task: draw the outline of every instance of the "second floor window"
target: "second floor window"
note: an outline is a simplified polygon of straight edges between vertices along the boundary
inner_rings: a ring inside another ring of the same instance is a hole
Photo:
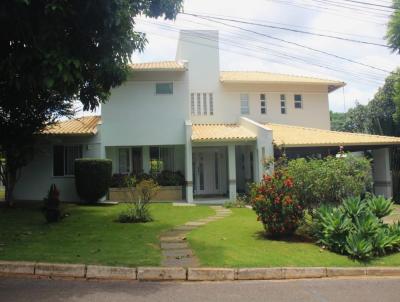
[[[295,94],[294,97],[294,107],[297,109],[301,109],[302,107],[302,95],[298,94]]]
[[[286,106],[286,98],[285,94],[281,94],[280,96],[280,100],[281,114],[285,114],[287,113]]]
[[[190,95],[190,99],[191,115],[213,115],[214,113],[214,102],[213,93],[207,93],[204,92],[200,93],[191,93]]]
[[[245,114],[246,115],[250,113],[249,106],[249,95],[247,94],[240,94],[240,110],[241,114]]]
[[[171,82],[167,82],[169,83],[156,83],[156,94],[159,95],[164,95],[173,94],[173,83]]]
[[[260,94],[260,112],[261,114],[265,114],[267,113],[266,100],[266,95],[264,94]]]
[[[53,148],[53,176],[74,176],[75,159],[82,158],[82,145],[54,145]]]

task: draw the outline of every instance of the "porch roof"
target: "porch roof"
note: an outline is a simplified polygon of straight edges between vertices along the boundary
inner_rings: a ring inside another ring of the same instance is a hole
[[[205,141],[235,141],[252,140],[256,140],[256,135],[251,131],[241,125],[235,124],[193,124],[192,127],[192,141],[196,141],[200,142]]]
[[[266,123],[265,126],[272,130],[274,143],[279,146],[290,147],[326,147],[333,146],[331,147],[346,146],[367,146],[390,145],[400,145],[400,137],[383,136],[357,133],[342,132],[295,126],[270,123]]]
[[[185,65],[183,63],[175,61],[159,61],[157,62],[150,62],[138,63],[130,64],[129,66],[132,71],[184,71],[187,69]]]
[[[59,122],[46,128],[41,134],[52,135],[95,135],[97,132],[97,126],[101,120],[101,116],[86,116],[82,117],[73,119]]]

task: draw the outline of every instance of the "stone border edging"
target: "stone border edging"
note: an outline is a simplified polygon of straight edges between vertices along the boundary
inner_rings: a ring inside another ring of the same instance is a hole
[[[384,276],[389,277],[400,277],[400,267],[282,267],[260,268],[207,268],[161,267],[141,267],[135,268],[77,264],[66,264],[4,261],[0,261],[0,276],[23,276],[57,278],[64,278],[106,280],[128,280],[151,281],[223,281],[246,280],[284,280],[314,278],[347,277],[380,277]]]

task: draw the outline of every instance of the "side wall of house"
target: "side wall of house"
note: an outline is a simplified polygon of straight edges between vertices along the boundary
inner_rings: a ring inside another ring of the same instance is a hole
[[[15,188],[14,196],[16,200],[43,200],[47,193],[51,184],[55,184],[60,191],[60,201],[76,202],[80,200],[76,192],[75,183],[75,178],[72,176],[53,176],[53,145],[73,145],[78,144],[82,145],[83,157],[100,157],[100,135],[90,137],[49,137],[40,139],[36,147],[32,160],[21,171],[20,177]]]
[[[109,101],[102,106],[102,142],[104,146],[139,146],[162,145],[177,145],[185,143],[184,123],[189,114],[188,99],[188,84],[186,72],[182,71],[176,72],[151,72],[141,71],[139,72],[134,72],[126,82],[121,86],[113,90]],[[164,83],[166,82],[173,82],[173,94],[169,95],[156,95],[156,83]]]

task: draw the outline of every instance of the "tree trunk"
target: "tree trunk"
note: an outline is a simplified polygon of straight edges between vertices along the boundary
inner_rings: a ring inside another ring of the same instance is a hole
[[[13,195],[15,186],[17,179],[17,172],[16,170],[9,167],[8,166],[6,171],[7,175],[5,184],[5,202],[7,207],[12,207],[14,204],[14,199]]]

